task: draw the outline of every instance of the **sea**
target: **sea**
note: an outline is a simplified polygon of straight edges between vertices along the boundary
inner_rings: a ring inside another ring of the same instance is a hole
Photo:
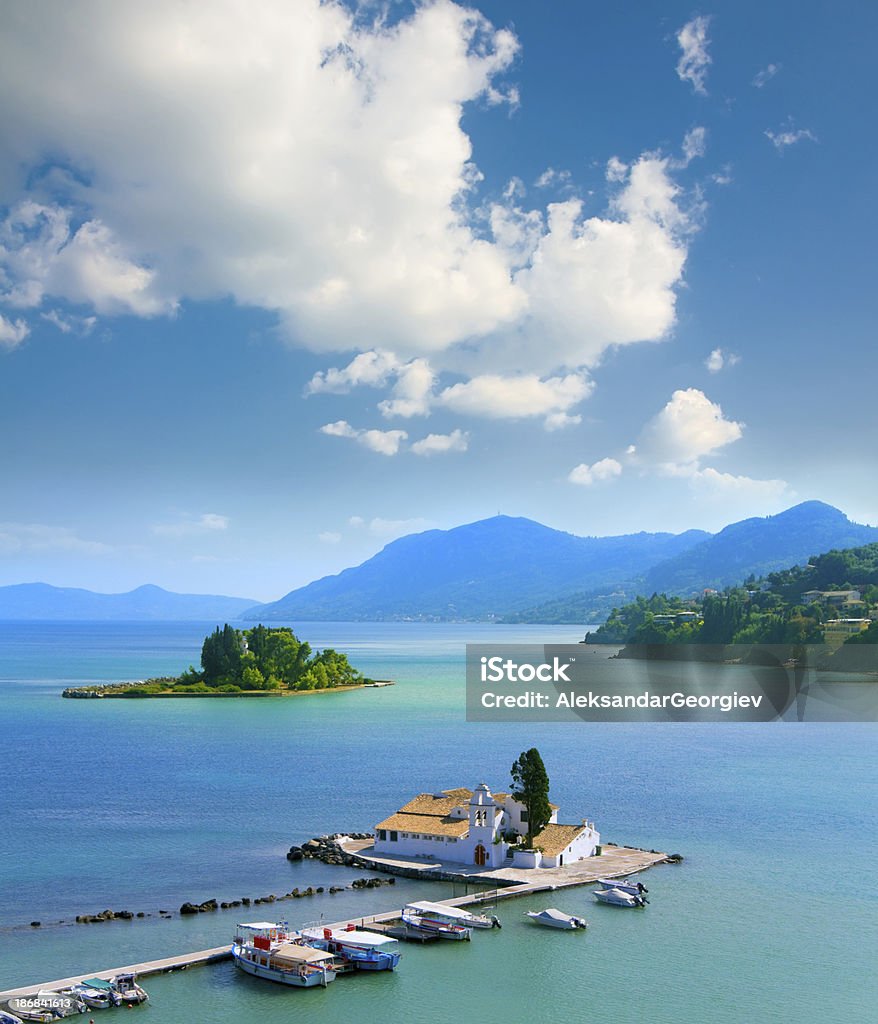
[[[503,929],[475,934],[473,942],[406,945],[397,972],[342,977],[325,989],[290,990],[242,975],[228,962],[145,979],[151,1002],[137,1010],[93,1011],[96,1019],[138,1014],[154,1024],[397,1020],[412,1024],[605,1021],[659,1024],[856,1024],[878,1020],[878,894],[874,874],[878,834],[878,725],[859,723],[467,723],[465,712],[465,644],[576,642],[583,632],[572,627],[397,623],[306,623],[296,629],[313,647],[337,647],[370,677],[395,679],[394,687],[260,700],[62,700],[63,687],[177,673],[198,660],[201,641],[216,623],[0,623],[0,990],[225,944],[240,920],[281,917],[294,926],[397,909],[407,900],[463,895],[461,884],[396,880],[397,884],[184,917],[176,913],[183,901],[227,901],[320,886],[347,886],[364,871],[285,859],[288,847],[323,833],[366,830],[418,792],[485,783],[508,790],[511,762],[528,747],[540,749],[563,821],[595,820],[604,840],[683,854],[682,864],[656,867],[644,876],[652,903],[642,912],[597,905],[587,887],[538,894],[496,905]],[[556,932],[531,925],[524,912],[549,906],[588,918],[588,932]],[[108,909],[145,914],[131,921],[75,925],[74,916]]]

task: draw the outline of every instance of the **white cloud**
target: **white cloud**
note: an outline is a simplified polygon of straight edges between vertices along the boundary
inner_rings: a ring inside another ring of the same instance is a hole
[[[563,412],[557,412],[548,414],[544,422],[544,427],[547,432],[553,432],[573,426],[579,425],[582,421],[582,416],[578,414],[570,414]]]
[[[24,320],[19,318],[14,321],[6,318],[0,312],[0,347],[4,347],[8,349],[13,349],[23,342],[30,332],[30,328]]]
[[[75,332],[82,336],[90,334],[97,322],[97,318],[93,316],[83,317],[68,314],[64,316],[59,310],[51,309],[45,312],[40,313],[41,318],[54,326],[64,334]]]
[[[712,61],[708,51],[709,40],[707,35],[710,18],[705,16],[696,16],[684,25],[679,31],[676,38],[682,52],[676,68],[677,75],[682,81],[690,83],[695,93],[706,96],[706,80],[708,68]]]
[[[583,486],[589,486],[595,483],[609,480],[620,476],[622,472],[622,466],[618,461],[612,458],[605,458],[589,466],[584,463],[577,465],[568,475],[569,482]]]
[[[345,368],[332,368],[317,373],[313,376],[306,389],[306,394],[327,393],[347,393],[354,387],[362,385],[377,386],[384,384],[388,377],[398,367],[398,361],[393,354],[382,350],[372,350],[357,354]]]
[[[374,452],[387,456],[395,456],[399,451],[401,442],[408,438],[407,431],[399,430],[391,430],[385,431],[374,429],[368,429],[360,432],[357,436],[358,442]]]
[[[0,300],[16,308],[37,308],[48,295],[90,305],[96,312],[109,314],[132,313],[141,317],[173,313],[177,302],[160,292],[155,271],[135,261],[109,228],[97,218],[73,227],[71,210],[27,200],[17,204],[0,226],[0,265],[7,286]]]
[[[323,543],[333,545],[339,544],[343,537],[340,533],[332,531],[325,531],[318,534],[318,539]]]
[[[734,353],[726,352],[721,348],[715,348],[709,355],[705,361],[705,365],[709,372],[715,374],[727,367],[731,367],[740,362],[740,357]]]
[[[100,542],[82,539],[71,528],[38,524],[28,524],[13,522],[0,522],[0,555],[14,555],[23,553],[52,552],[97,555],[113,552],[112,546]]]
[[[201,534],[209,534],[213,532],[224,531],[228,528],[230,521],[228,517],[214,513],[205,513],[197,517],[184,516],[175,522],[153,524],[150,531],[157,536],[176,537],[194,536]]]
[[[629,168],[627,164],[623,162],[616,156],[611,156],[607,163],[606,170],[606,179],[611,182],[618,182],[622,181],[626,178]]]
[[[719,405],[710,401],[702,391],[690,388],[675,391],[667,405],[644,427],[637,445],[637,453],[639,457],[671,474],[687,474],[697,467],[699,459],[739,439],[743,432],[743,425],[725,418]]]
[[[710,492],[719,497],[739,497],[780,501],[788,499],[791,495],[786,481],[778,479],[759,480],[747,476],[724,473],[710,467],[706,467],[691,474],[692,486],[704,492]]]
[[[467,450],[469,435],[459,429],[456,429],[449,434],[429,434],[424,438],[412,444],[411,451],[415,454],[421,456],[429,456],[435,454],[451,452],[463,452]]]
[[[778,151],[781,152],[785,149],[802,141],[809,140],[807,141],[818,142],[816,135],[809,129],[797,129],[793,127],[790,121],[786,127],[780,129],[776,132],[767,129],[764,133]]]
[[[493,374],[485,374],[447,388],[439,394],[437,401],[458,413],[495,419],[515,419],[535,417],[549,417],[559,412],[564,413],[587,397],[592,389],[591,382],[582,374],[574,374],[542,380],[535,375],[504,376]]]
[[[534,183],[535,187],[540,188],[546,188],[552,186],[562,186],[570,184],[572,177],[570,171],[566,170],[557,170],[549,166],[546,170],[541,173]]]
[[[763,88],[767,82],[771,80],[783,67],[779,64],[769,63],[765,68],[760,70],[754,77],[751,83],[756,88]]]
[[[433,397],[434,375],[429,363],[424,359],[415,359],[397,368],[396,379],[392,393],[392,398],[379,402],[379,409],[385,417],[399,416],[409,418],[416,415],[426,415],[430,410]]]
[[[254,9],[242,0],[184,5],[168,0],[133,6],[87,0],[54,8],[10,0],[15,10],[0,40],[0,112],[10,143],[0,155],[1,202],[33,218],[3,242],[8,301],[30,309],[58,295],[102,313],[149,315],[173,311],[175,300],[223,297],[275,313],[292,341],[318,351],[394,352],[402,364],[427,358],[437,372],[457,367],[451,348],[461,346],[485,370],[501,361],[506,371],[547,374],[594,365],[609,346],[663,338],[672,326],[690,227],[669,174],[672,164],[653,155],[640,158],[605,215],[584,218],[578,201],[522,209],[519,183],[483,220],[470,139],[461,126],[468,103],[515,100],[500,78],[514,60],[518,45],[510,31],[495,31],[481,15],[445,0],[428,3],[389,25],[376,5],[361,5],[355,15],[344,4],[314,0],[265,0]],[[373,362],[318,374],[310,384],[312,392],[341,390],[382,369]],[[390,415],[411,415],[426,398],[391,397]],[[51,179],[55,201],[46,202],[39,182]],[[56,154],[65,171],[46,167],[46,153]]]
[[[330,436],[349,438],[357,440],[361,444],[374,452],[389,456],[396,455],[399,451],[401,443],[408,436],[405,431],[397,430],[382,431],[375,429],[359,429],[352,427],[346,420],[340,420],[335,422],[326,424],[319,428],[321,432]]]
[[[694,159],[704,157],[706,150],[706,144],[707,130],[702,126],[695,126],[686,133],[683,143],[684,164],[687,165]]]

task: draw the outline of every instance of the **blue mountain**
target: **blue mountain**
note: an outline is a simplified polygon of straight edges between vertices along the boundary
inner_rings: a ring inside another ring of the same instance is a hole
[[[238,617],[254,603],[246,598],[172,593],[154,585],[145,585],[123,594],[104,594],[76,588],[58,588],[42,582],[0,587],[0,620],[78,620],[123,621],[156,620],[176,621],[185,620],[226,620]]]
[[[363,564],[296,589],[278,601],[251,609],[243,616],[250,620],[322,620],[491,619],[582,587],[596,587],[631,578],[703,541],[709,534],[694,530],[678,535],[663,533],[642,533],[611,537],[581,537],[555,530],[525,518],[498,516],[448,530],[432,530],[397,539]]]

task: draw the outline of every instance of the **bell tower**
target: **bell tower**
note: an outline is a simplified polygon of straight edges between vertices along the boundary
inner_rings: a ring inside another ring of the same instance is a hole
[[[492,848],[495,835],[494,826],[497,808],[487,784],[483,783],[476,788],[469,802],[469,838],[473,845],[475,865],[482,866],[492,861]]]

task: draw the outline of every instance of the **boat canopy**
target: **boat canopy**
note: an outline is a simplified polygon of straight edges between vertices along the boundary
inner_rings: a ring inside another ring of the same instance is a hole
[[[535,917],[548,918],[558,921],[568,922],[574,919],[571,916],[554,908],[548,908],[534,915]]]
[[[287,926],[283,923],[275,922],[254,922],[252,923],[242,923],[237,925],[238,929],[245,930],[259,931],[283,929]]]
[[[79,983],[90,988],[107,991],[112,990],[113,986],[109,981],[97,978],[88,978]]]
[[[373,932],[357,930],[334,929],[331,934],[332,941],[357,945],[363,947],[379,947],[387,945],[398,945],[398,940],[392,937]],[[322,932],[318,933],[315,929],[303,932],[304,937],[312,940],[325,938]]]
[[[285,962],[293,964],[299,964],[320,963],[324,961],[330,961],[334,959],[333,955],[324,951],[292,943],[284,943],[271,952],[272,963]]]

